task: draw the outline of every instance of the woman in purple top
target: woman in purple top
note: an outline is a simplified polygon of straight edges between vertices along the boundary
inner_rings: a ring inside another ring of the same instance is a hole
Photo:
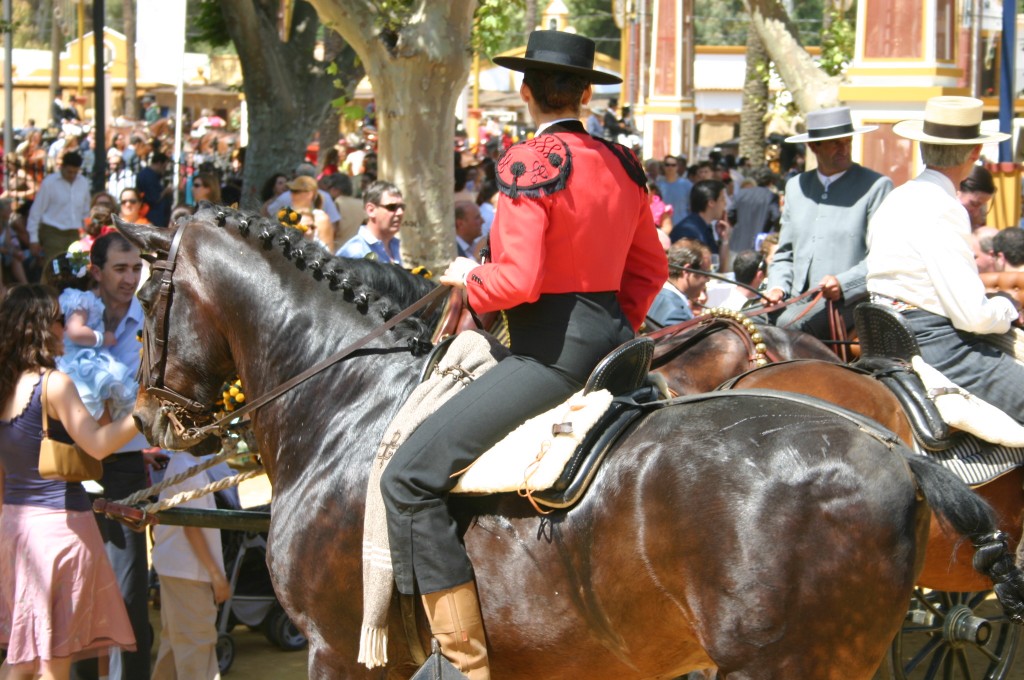
[[[105,654],[110,646],[134,649],[134,636],[87,497],[81,484],[41,479],[38,470],[42,423],[41,390],[46,377],[48,419],[51,438],[77,443],[91,455],[101,459],[126,443],[138,432],[130,415],[101,427],[84,406],[71,379],[52,368],[63,349],[63,320],[55,289],[44,286],[28,285],[12,288],[0,305],[0,477],[2,481],[2,506],[0,510],[0,647],[8,651],[0,677],[14,678],[68,679],[72,660]]]

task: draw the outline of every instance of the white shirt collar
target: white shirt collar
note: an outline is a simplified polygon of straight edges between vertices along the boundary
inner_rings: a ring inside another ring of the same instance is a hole
[[[936,185],[940,187],[948,194],[953,197],[956,197],[956,188],[951,180],[945,175],[935,169],[926,168],[917,178],[918,180],[925,181]]]
[[[847,171],[843,171],[829,176],[824,175],[820,170],[817,170],[817,176],[823,187],[827,189],[830,185],[842,177]]]
[[[535,136],[539,136],[541,134],[549,127],[555,124],[563,122],[572,121],[577,121],[577,118],[571,118],[567,117],[554,120],[547,122],[539,126],[536,131]]]

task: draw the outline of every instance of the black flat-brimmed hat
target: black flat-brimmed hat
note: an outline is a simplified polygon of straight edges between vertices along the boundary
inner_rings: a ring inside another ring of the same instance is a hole
[[[493,62],[498,65],[513,70],[523,72],[529,69],[567,72],[585,77],[593,84],[617,84],[623,82],[619,76],[594,69],[595,43],[588,38],[567,32],[548,30],[537,30],[530,34],[524,57],[494,57]]]

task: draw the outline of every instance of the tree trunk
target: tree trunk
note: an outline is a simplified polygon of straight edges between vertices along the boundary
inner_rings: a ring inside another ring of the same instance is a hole
[[[136,56],[136,40],[137,36],[135,0],[124,0],[123,7],[124,32],[126,39],[126,67],[127,71],[124,95],[123,115],[130,120],[138,120],[138,112]]]
[[[766,126],[765,117],[767,113],[769,92],[767,73],[769,62],[766,50],[756,30],[751,26],[748,31],[746,47],[746,73],[744,86],[740,126],[740,136],[739,155],[750,159],[752,166],[759,167],[765,164],[765,134]]]
[[[524,43],[525,45],[530,33],[535,29],[539,21],[537,0],[526,0],[526,4],[524,16]]]
[[[259,208],[259,190],[266,178],[277,172],[289,173],[303,158],[307,144],[327,112],[332,91],[329,78],[322,67],[313,57],[318,23],[316,12],[308,3],[296,3],[289,42],[279,40],[277,24],[278,1],[274,0],[222,0],[220,4],[229,32],[238,52],[243,73],[243,85],[249,112],[249,140],[244,171],[241,204],[245,209]]]
[[[49,87],[49,101],[52,107],[52,102],[59,96],[58,93],[60,89],[60,56],[63,46],[63,37],[60,26],[60,22],[54,12],[57,0],[50,0],[51,33],[50,38],[51,60],[51,75]],[[47,121],[38,121],[39,125],[45,127]],[[61,121],[57,120],[55,124],[59,125]]]
[[[838,94],[841,77],[830,77],[817,67],[799,41],[798,31],[778,0],[742,0],[754,27],[786,86],[792,93],[797,108],[804,113],[822,108],[839,105]]]
[[[459,93],[464,89],[469,73],[471,34],[476,0],[452,0],[446,3],[417,0],[406,21],[392,30],[379,28],[377,4],[364,0],[312,0],[326,24],[339,32],[358,54],[373,84],[379,135],[379,178],[394,182],[402,191],[408,205],[401,232],[403,261],[407,266],[423,265],[439,273],[455,254],[453,190],[454,158],[454,112]]]

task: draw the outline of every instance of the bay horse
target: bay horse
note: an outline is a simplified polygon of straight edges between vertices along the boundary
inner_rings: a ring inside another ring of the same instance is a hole
[[[807,334],[758,324],[755,331],[762,335],[767,354],[775,362],[762,367],[755,367],[747,330],[732,318],[710,318],[672,335],[657,351],[656,362],[661,364],[657,371],[666,378],[669,388],[679,395],[714,389],[731,379],[730,389],[771,389],[811,396],[856,412],[886,427],[910,447],[914,446],[913,430],[900,402],[881,382],[838,363],[834,355],[826,346]],[[927,557],[918,583],[923,587],[952,592],[988,590],[992,584],[972,567],[972,547],[934,517],[930,529]],[[1016,468],[977,488],[977,492],[995,508],[1001,529],[1011,538],[1012,547],[1020,543],[1024,518],[1024,469]]]
[[[574,507],[541,516],[515,494],[450,499],[476,572],[494,677],[611,680],[666,678],[714,665],[727,680],[871,678],[900,624],[922,560],[930,505],[964,533],[988,534],[995,528],[990,510],[954,477],[863,421],[791,397],[764,392],[698,398],[650,410],[630,427],[608,453],[587,494]],[[249,396],[265,394],[318,361],[367,334],[419,294],[389,266],[331,257],[296,231],[264,218],[206,204],[172,230],[117,222],[117,229],[145,253],[155,253],[153,275],[137,294],[145,310],[143,385],[135,409],[136,422],[154,445],[181,450],[198,442],[171,422],[186,413],[166,399],[194,405],[214,404],[224,380],[238,373]],[[391,604],[388,667],[369,671],[356,661],[362,608],[361,551],[366,484],[381,435],[417,380],[424,358],[416,351],[431,329],[411,318],[380,339],[252,413],[252,425],[273,491],[267,560],[279,601],[310,641],[310,678],[408,679],[415,671],[397,599]],[[1010,570],[1005,546],[989,544],[994,557],[983,566]],[[1006,602],[1021,608],[1019,587]]]

